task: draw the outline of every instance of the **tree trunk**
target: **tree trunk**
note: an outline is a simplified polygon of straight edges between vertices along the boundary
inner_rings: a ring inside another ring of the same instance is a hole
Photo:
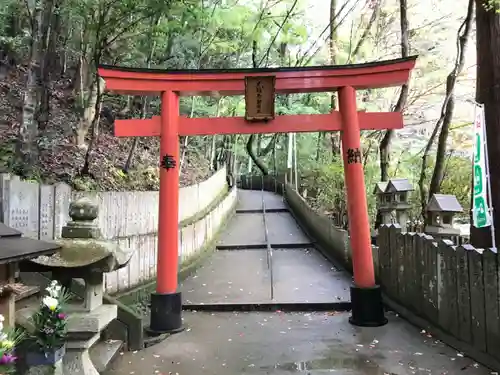
[[[394,137],[394,130],[390,129],[385,131],[384,135],[380,143],[379,147],[380,177],[381,181],[387,181],[389,178],[391,144]],[[402,58],[408,57],[410,48],[409,43],[409,26],[407,10],[407,0],[399,0],[400,9],[401,53]],[[399,97],[393,111],[398,112],[402,112],[408,100],[409,90],[408,82],[407,84],[402,85]],[[377,211],[374,225],[375,229],[379,228],[382,222],[382,215],[379,209]],[[377,9],[374,9],[371,20],[375,17],[376,19]],[[371,28],[372,23],[370,23]]]
[[[138,145],[139,137],[134,137],[131,148],[128,155],[126,162],[123,168],[124,173],[128,173],[129,170],[132,164],[133,155]],[[156,47],[156,42],[151,34],[150,36],[151,43],[148,56],[146,60],[146,64],[148,68],[150,68],[154,55]],[[147,110],[149,102],[149,97],[143,95],[141,103],[141,119],[145,119],[147,116]],[[151,31],[154,25],[158,25],[161,19],[161,16],[156,16],[156,18],[152,20]],[[130,106],[132,101],[129,95],[128,97],[126,109],[130,110]],[[181,170],[181,167],[178,168]]]
[[[492,195],[492,205],[495,209],[493,213],[493,218],[496,225],[497,248],[500,235],[500,194],[500,166],[496,163],[500,158],[500,84],[500,7],[496,5],[490,9],[486,8],[483,0],[476,0],[477,70],[476,101],[484,104],[488,152],[490,163],[490,174]],[[474,246],[482,248],[491,246],[490,227],[479,229],[471,226],[471,242]]]
[[[381,181],[387,181],[389,178],[390,157],[391,145],[394,135],[394,130],[387,130],[384,135],[379,147],[380,155],[380,163]],[[401,57],[408,57],[410,48],[409,45],[409,26],[407,10],[407,0],[400,0],[400,17],[401,43]],[[406,84],[401,87],[401,91],[396,105],[394,109],[395,112],[401,112],[404,108],[408,99],[409,89],[408,84]]]
[[[97,103],[100,95],[98,93],[103,91],[104,87],[104,81],[96,76],[95,82],[89,87],[88,93],[81,91],[82,101],[83,107],[81,108],[82,112],[79,121],[75,130],[75,141],[77,146],[81,147],[85,147],[85,138],[89,130],[92,125],[93,121],[96,116]]]
[[[337,16],[336,12],[337,4],[337,0],[330,0],[330,15],[329,20],[330,24],[329,43],[329,56],[331,66],[336,64],[337,40],[337,21],[336,23]],[[340,132],[330,132],[329,135],[331,147],[332,161],[340,154]],[[336,107],[337,107],[336,102],[337,95],[334,91],[331,96],[331,112],[335,111]]]
[[[454,70],[448,75],[446,86],[448,100],[445,104],[444,112],[442,110],[442,122],[441,131],[439,135],[434,169],[430,184],[428,197],[439,192],[444,175],[447,144],[450,127],[453,117],[454,107],[455,103],[454,98],[454,91],[457,80],[464,67],[467,46],[471,31],[474,17],[474,0],[469,0],[468,8],[466,17],[461,26],[458,33],[457,54]]]
[[[50,41],[53,39],[51,35],[52,31],[53,16],[54,10],[54,0],[46,0],[43,7],[42,20],[40,31],[41,33],[41,38],[39,48],[40,76],[40,99],[37,111],[37,117],[38,127],[40,131],[44,131],[47,127],[50,113],[50,81],[51,61],[51,57],[49,49]]]
[[[47,54],[49,62],[48,64],[51,75],[56,73],[59,78],[64,73],[65,69],[65,56],[65,47],[68,37],[68,31],[67,31],[61,14],[63,9],[63,0],[54,0],[54,10],[51,19],[51,26],[50,39],[48,43],[48,47]],[[58,51],[61,52],[59,57]]]
[[[104,80],[99,77],[96,78],[97,82],[96,85],[95,100],[92,102],[94,106],[91,112],[93,117],[89,118],[90,126],[86,130],[91,129],[91,135],[89,144],[87,148],[83,166],[79,174],[83,176],[87,175],[93,177],[94,177],[90,172],[90,160],[94,146],[95,142],[97,141],[101,109],[102,105],[102,96],[104,89]]]
[[[76,97],[80,97],[83,89],[87,86],[89,78],[89,61],[88,56],[90,32],[88,26],[84,25],[82,30],[80,31],[79,46],[79,51],[78,62],[74,77],[73,77],[71,86],[73,89],[73,95]],[[82,96],[79,104],[77,105],[83,105],[83,98]]]
[[[254,150],[253,151],[253,146],[255,138],[255,134],[251,134],[246,145],[246,149],[248,154],[250,158],[260,171],[265,176],[269,174],[267,166],[256,156]]]
[[[23,105],[22,120],[19,131],[18,138],[17,151],[19,164],[16,167],[16,172],[24,177],[29,177],[33,170],[38,158],[38,148],[37,143],[38,129],[38,125],[36,117],[36,112],[39,105],[39,62],[40,28],[42,13],[41,7],[34,4],[29,4],[31,15],[31,21],[30,56],[27,73],[26,88],[23,99]]]
[[[458,30],[457,43],[457,54],[454,67],[451,73],[447,76],[446,87],[446,95],[442,107],[440,116],[435,126],[424,150],[423,154],[420,174],[418,183],[419,187],[421,208],[421,215],[427,223],[426,208],[428,200],[433,194],[438,193],[443,178],[446,148],[450,125],[452,120],[455,102],[454,101],[454,92],[456,81],[464,66],[465,52],[467,41],[471,30],[475,0],[469,0],[468,10],[466,17]],[[440,131],[435,165],[429,188],[426,185],[426,174],[428,166],[428,158],[435,141],[438,131]]]

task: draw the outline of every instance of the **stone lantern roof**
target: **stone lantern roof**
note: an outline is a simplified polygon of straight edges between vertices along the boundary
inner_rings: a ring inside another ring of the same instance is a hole
[[[380,182],[376,183],[373,193],[374,194],[381,194],[385,193],[388,183],[389,182]]]
[[[405,192],[414,190],[412,185],[411,184],[408,179],[404,179],[400,178],[398,179],[390,179],[386,187],[385,192],[388,193]]]

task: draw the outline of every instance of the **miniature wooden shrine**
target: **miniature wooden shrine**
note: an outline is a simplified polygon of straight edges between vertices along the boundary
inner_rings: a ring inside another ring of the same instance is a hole
[[[15,277],[18,267],[18,262],[27,259],[31,259],[43,255],[51,255],[57,251],[60,247],[58,244],[22,237],[22,233],[0,222],[0,312],[5,318],[4,327],[14,327],[15,323],[15,302],[17,298],[21,297],[26,288],[24,285],[15,282]]]

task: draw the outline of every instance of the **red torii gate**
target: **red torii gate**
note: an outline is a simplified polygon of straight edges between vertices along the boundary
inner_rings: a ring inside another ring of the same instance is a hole
[[[139,69],[101,65],[97,71],[105,81],[107,90],[126,95],[161,95],[161,116],[145,119],[115,120],[115,135],[124,137],[143,136],[160,136],[160,156],[161,160],[158,237],[157,282],[156,292],[151,295],[151,315],[150,330],[154,332],[173,332],[182,329],[182,297],[178,290],[178,204],[179,176],[177,162],[179,155],[178,136],[290,132],[342,131],[342,148],[344,155],[344,169],[347,191],[348,211],[354,280],[351,290],[352,315],[349,322],[362,326],[378,326],[386,323],[380,290],[375,282],[366,194],[360,148],[360,130],[370,129],[375,130],[403,128],[402,114],[398,112],[372,113],[358,112],[356,104],[356,90],[397,86],[407,82],[416,61],[415,57],[354,65],[289,68],[214,70],[165,70]],[[181,117],[179,113],[179,96],[211,95],[216,94],[224,96],[246,94],[247,117],[193,118]],[[274,94],[329,92],[336,90],[339,95],[339,110],[327,114],[274,116]],[[248,116],[249,105],[253,107],[254,117]],[[251,87],[256,98],[250,98]]]

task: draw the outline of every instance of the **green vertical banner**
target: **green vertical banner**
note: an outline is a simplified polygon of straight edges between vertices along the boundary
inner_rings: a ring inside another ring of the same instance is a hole
[[[487,227],[491,225],[491,221],[490,210],[488,206],[487,193],[487,187],[488,166],[486,161],[487,159],[485,144],[486,139],[484,109],[482,105],[476,105],[475,108],[474,136],[475,140],[473,163],[473,175],[474,179],[473,190],[473,226],[479,228]]]

